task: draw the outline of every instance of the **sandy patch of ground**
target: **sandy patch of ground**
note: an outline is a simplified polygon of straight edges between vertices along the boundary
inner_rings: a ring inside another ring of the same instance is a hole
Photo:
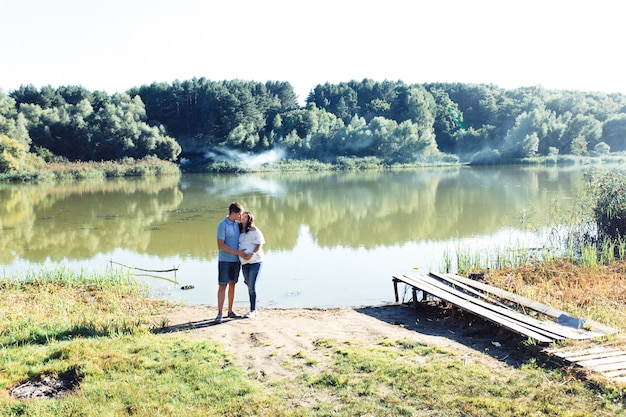
[[[433,306],[421,306],[416,309],[401,304],[388,306],[321,309],[260,309],[258,317],[251,319],[227,319],[221,325],[213,322],[216,312],[213,307],[181,306],[174,307],[158,318],[159,324],[164,325],[163,334],[176,333],[187,337],[218,342],[231,352],[238,365],[252,376],[261,380],[272,379],[292,378],[300,374],[301,370],[288,365],[296,356],[305,357],[323,368],[327,362],[325,350],[315,348],[320,340],[329,339],[336,342],[375,346],[386,339],[392,341],[407,339],[457,352],[465,357],[467,361],[480,361],[489,366],[517,365],[529,359],[529,353],[520,347],[519,337],[479,319],[455,315],[454,310]]]

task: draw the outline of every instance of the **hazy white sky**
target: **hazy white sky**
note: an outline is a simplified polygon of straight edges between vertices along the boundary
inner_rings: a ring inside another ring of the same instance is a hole
[[[626,75],[624,60],[625,23],[621,0],[427,0],[235,0],[0,0],[0,25],[4,39],[0,52],[0,89],[9,92],[24,84],[40,86],[80,85],[90,90],[104,90],[111,93],[146,84],[203,77],[212,80],[244,79],[264,82],[269,80],[290,81],[302,102],[316,84],[366,79],[401,81],[411,83],[440,82],[486,83],[508,88],[541,85],[546,88],[626,93]]]

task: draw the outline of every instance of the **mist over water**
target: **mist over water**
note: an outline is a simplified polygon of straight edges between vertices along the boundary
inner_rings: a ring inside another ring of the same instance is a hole
[[[374,305],[393,301],[392,274],[437,271],[443,267],[445,254],[461,250],[478,250],[485,255],[496,249],[542,246],[540,230],[546,226],[548,209],[558,202],[564,211],[575,203],[587,168],[459,167],[387,172],[290,173],[227,175],[184,175],[179,178],[109,181],[102,183],[27,185],[0,184],[0,273],[12,276],[33,268],[62,266],[74,270],[103,271],[109,268],[128,270],[117,263],[137,268],[159,270],[177,267],[177,272],[137,277],[150,285],[152,296],[190,304],[215,305],[217,288],[216,224],[226,216],[230,202],[239,201],[253,213],[266,239],[266,259],[258,282],[259,307],[322,307]],[[241,280],[235,302],[243,310],[247,305],[247,289]],[[194,290],[181,290],[182,285],[194,285]]]
[[[215,149],[206,150],[203,154],[204,161],[219,162],[225,162],[232,163],[250,168],[257,168],[265,164],[277,162],[285,157],[285,152],[281,149],[274,149],[260,153],[248,153],[232,149],[222,148],[213,148]],[[183,165],[187,165],[190,161],[186,159],[183,161]]]

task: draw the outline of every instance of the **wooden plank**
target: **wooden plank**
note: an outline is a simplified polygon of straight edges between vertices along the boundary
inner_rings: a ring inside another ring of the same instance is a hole
[[[566,313],[553,307],[513,293],[478,281],[452,274],[435,274],[438,276],[444,276],[450,279],[456,280],[465,284],[497,296],[504,299],[515,303],[554,318],[557,318]],[[432,271],[431,274],[435,275]]]
[[[605,334],[612,334],[617,333],[617,330],[592,320],[586,319],[583,320],[573,317],[566,312],[545,304],[533,300],[493,286],[467,278],[452,274],[436,274],[437,276],[444,276],[481,290],[492,294],[530,309],[554,318],[562,322],[561,324],[579,328],[587,325],[593,331]],[[576,325],[572,326],[573,322]],[[435,274],[432,272],[429,274]]]
[[[428,275],[418,274],[394,276],[394,287],[399,281],[411,286],[414,294],[419,290],[425,295],[429,294],[520,334],[534,339],[540,343],[548,343],[565,338],[576,339],[587,339],[604,335],[615,330],[597,323],[596,332],[579,328],[589,323],[575,318],[562,311],[500,289],[450,274],[441,274],[432,273]],[[595,347],[567,351],[560,348],[543,349],[545,352],[590,371],[600,373],[605,377],[617,382],[626,382],[626,352],[614,348],[595,345]],[[499,301],[498,297],[560,320],[564,319],[566,324],[542,320],[525,314]]]
[[[431,285],[427,282],[405,276],[401,277],[395,277],[408,284],[413,285],[443,300],[447,301],[456,306],[465,309],[486,319],[498,324],[515,332],[532,338],[541,343],[552,343],[555,339],[521,325],[520,323],[497,314],[488,309],[477,305],[435,286]]]
[[[592,372],[600,373],[605,377],[614,380],[618,378],[626,377],[626,352],[610,347],[605,347],[600,346],[590,348],[571,351],[567,351],[556,349],[544,349],[544,352],[552,354],[572,364],[580,367]]]
[[[608,364],[602,364],[591,366],[584,366],[584,368],[586,368],[592,371],[601,373],[609,371],[612,371],[624,369],[624,364],[622,363],[610,363]]]
[[[597,347],[575,350],[566,350],[562,347],[543,349],[546,353],[554,355],[564,359],[570,360],[570,358],[579,356],[592,355],[600,353],[612,352],[617,350],[610,348],[604,347]]]
[[[416,286],[431,294],[456,306],[471,312],[498,324],[502,325],[518,333],[534,338],[539,341],[548,343],[556,339],[531,329],[521,323],[495,313],[490,310],[470,302],[466,299],[451,293],[446,290],[433,285],[428,282],[421,279],[420,278],[425,276],[416,275],[406,276],[401,277],[410,285]]]
[[[431,277],[421,275],[419,278],[441,288],[442,290],[450,292],[462,297],[471,302],[480,305],[497,313],[520,322],[520,324],[543,334],[556,340],[565,338],[582,340],[600,336],[602,334],[592,333],[562,326],[550,321],[542,321],[509,308],[505,308],[471,297],[464,293],[453,288],[453,287]]]
[[[597,365],[607,365],[612,364],[618,367],[613,369],[623,369],[623,367],[626,367],[626,355],[622,354],[623,355],[617,356],[600,358],[578,361],[576,361],[577,364],[584,367],[593,367]]]
[[[429,275],[439,279],[450,283],[456,287],[460,288],[489,302],[500,306],[504,308],[511,309],[511,307],[503,303],[496,299],[492,295],[491,297],[480,291],[476,289],[457,280],[449,278],[448,275],[443,275],[430,272]]]
[[[622,376],[625,376],[626,378],[626,369],[621,369],[619,370],[603,372],[602,375],[608,378],[614,378]]]
[[[541,326],[537,321],[530,317],[522,314],[514,310],[497,306],[491,303],[485,302],[470,296],[450,286],[433,279],[433,278],[421,275],[417,278],[428,281],[428,283],[452,294],[459,296],[467,301],[481,306],[495,313],[516,321],[520,325],[528,328],[533,331],[541,333],[555,340],[559,340],[566,337],[562,335],[545,328],[547,326]]]
[[[517,310],[513,309],[507,305],[503,306],[506,308],[521,314],[530,319],[533,318],[537,320],[541,323],[540,327],[545,328],[570,339],[587,339],[602,336],[602,334],[591,334],[587,331],[573,332],[567,330],[570,328],[579,329],[579,320],[574,318],[568,317],[568,322],[576,321],[575,325],[565,325],[561,323],[542,320],[529,316]],[[525,306],[535,311],[539,310],[543,312],[547,311],[556,314],[561,311],[548,306],[523,297],[519,297],[516,301],[524,301]],[[475,281],[466,279],[452,274],[437,274],[432,272],[429,274],[454,285],[460,284],[464,286],[463,282],[470,284],[475,283]],[[517,297],[513,294],[490,286],[486,284],[482,284],[483,287],[488,287],[495,290],[510,294],[505,298],[512,302],[511,298]],[[560,319],[564,318],[561,314]],[[549,313],[548,317],[552,317]],[[498,305],[503,305],[499,302]],[[528,307],[533,306],[534,308]]]
[[[608,351],[600,352],[593,354],[589,354],[569,357],[566,359],[572,362],[578,362],[582,361],[599,359],[603,358],[607,358],[626,355],[626,353],[622,351],[616,350],[618,351]]]

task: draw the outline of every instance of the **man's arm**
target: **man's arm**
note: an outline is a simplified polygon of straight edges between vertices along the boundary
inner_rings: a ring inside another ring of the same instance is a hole
[[[222,250],[226,252],[238,255],[242,254],[242,251],[229,247],[231,246],[226,245],[224,239],[217,239],[217,243],[218,249]]]

